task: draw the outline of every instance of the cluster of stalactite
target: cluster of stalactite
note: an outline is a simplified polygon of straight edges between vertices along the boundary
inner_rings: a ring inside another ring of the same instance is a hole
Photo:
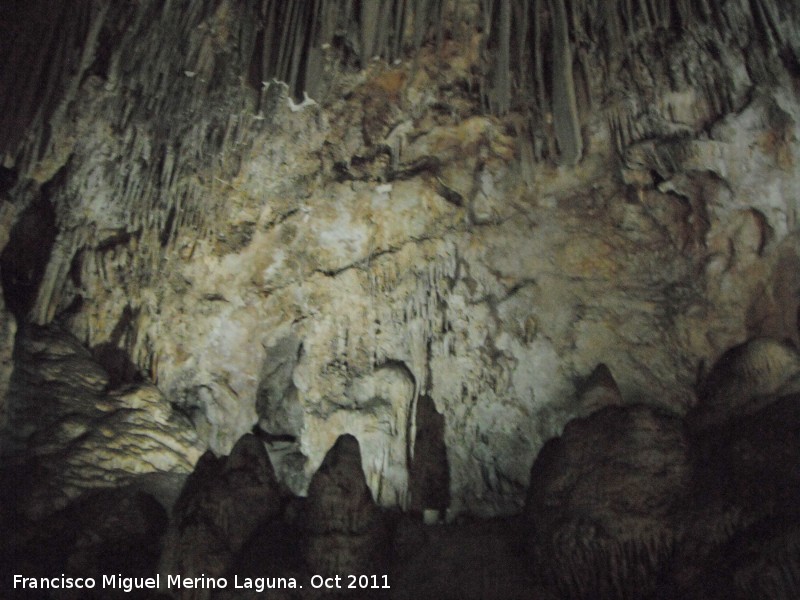
[[[262,0],[259,10],[260,22],[250,73],[255,84],[275,79],[287,83],[295,95],[301,96],[304,91],[313,97],[322,92],[323,70],[326,50],[343,61],[354,60],[364,68],[372,58],[381,58],[391,62],[403,57],[409,45],[418,51],[431,30],[435,30],[438,38],[442,36],[444,0],[377,0],[369,2],[356,2],[352,0],[303,0],[292,2],[282,2],[278,0]]]
[[[342,67],[365,67],[375,56],[390,62],[416,55],[423,44],[453,37],[470,28],[483,34],[484,66],[476,78],[485,109],[497,115],[519,110],[527,117],[530,133],[541,138],[535,154],[573,165],[583,156],[583,114],[608,107],[620,146],[658,131],[637,131],[629,115],[646,109],[616,88],[654,95],[695,85],[706,93],[709,121],[737,104],[737,95],[723,58],[728,52],[746,53],[751,78],[776,70],[772,63],[798,69],[797,48],[791,46],[800,12],[795,3],[761,0],[750,2],[638,0],[591,1],[547,0],[481,0],[471,3],[442,0],[294,0],[250,0],[237,6],[207,2],[187,4],[146,2],[141,4],[30,2],[15,21],[3,24],[0,58],[7,67],[0,76],[0,150],[5,168],[16,174],[54,152],[51,137],[59,122],[67,118],[80,87],[91,74],[103,78],[109,89],[136,76],[116,113],[120,130],[128,129],[142,115],[161,115],[165,162],[178,161],[168,142],[192,133],[181,129],[176,107],[188,115],[193,107],[234,109],[254,102],[252,94],[238,99],[222,92],[235,81],[248,81],[258,94],[271,79],[285,82],[296,97],[320,95]],[[198,155],[221,153],[231,123],[221,122],[205,128],[193,142]],[[152,176],[172,181],[167,163]],[[695,48],[680,48],[683,37],[700,40]],[[158,31],[176,43],[151,43]],[[174,225],[174,220],[164,219],[164,230]],[[693,49],[702,56],[680,56]]]
[[[747,69],[752,79],[774,73],[782,62],[793,71],[797,69],[797,50],[789,42],[798,25],[798,8],[787,3],[759,0],[750,3],[713,0],[700,2],[653,0],[576,1],[562,0],[482,0],[488,69],[483,86],[484,103],[496,115],[519,110],[528,117],[529,131],[538,142],[535,156],[553,158],[564,164],[574,164],[582,157],[584,141],[581,129],[589,114],[601,110],[607,113],[619,150],[636,141],[669,132],[660,130],[658,120],[670,120],[673,114],[659,115],[643,120],[634,118],[648,112],[658,112],[659,99],[671,92],[694,88],[701,90],[705,107],[699,107],[698,127],[711,122],[744,101],[724,57],[729,54],[748,63]]]
[[[646,66],[645,79],[665,75],[669,86],[680,87],[682,76],[707,78],[705,84],[720,110],[732,100],[715,75],[724,79],[724,73],[669,73],[670,47],[680,35],[699,35],[712,59],[728,49],[764,55],[797,67],[796,49],[789,42],[800,18],[796,4],[770,0],[756,0],[752,2],[639,0],[478,0],[471,2],[440,0],[292,0],[250,0],[237,8],[236,56],[220,61],[207,42],[192,44],[190,32],[216,10],[215,3],[119,5],[112,3],[31,2],[17,21],[4,24],[1,51],[4,65],[0,101],[5,117],[0,120],[0,151],[12,152],[26,126],[37,121],[44,126],[74,93],[87,72],[101,72],[110,78],[139,67],[157,89],[141,89],[145,108],[152,110],[177,91],[170,81],[165,45],[152,44],[148,53],[118,52],[120,45],[135,46],[137,30],[149,23],[171,28],[171,34],[183,33],[181,60],[188,64],[193,56],[200,71],[207,66],[217,84],[222,82],[221,66],[244,77],[256,88],[273,79],[285,82],[296,96],[322,94],[325,80],[326,55],[335,63],[364,67],[375,57],[391,62],[414,55],[424,43],[455,36],[465,26],[483,32],[486,68],[478,81],[486,108],[497,115],[521,109],[540,125],[552,124],[561,160],[573,164],[581,155],[580,113],[603,102],[596,81],[629,77]],[[649,65],[641,65],[641,47],[656,46]],[[706,62],[712,72],[720,60]]]
[[[310,0],[287,3],[265,0],[260,7],[261,24],[250,70],[256,81],[284,80],[296,96],[322,94],[325,51],[336,47],[335,60],[349,59],[364,67],[374,56],[392,61],[417,52],[426,40],[438,42],[468,28],[483,32],[484,64],[476,82],[485,110],[500,115],[519,110],[528,118],[529,133],[542,137],[536,156],[553,158],[564,164],[577,164],[583,153],[582,116],[602,105],[627,100],[614,97],[613,80],[630,80],[637,87],[654,87],[657,94],[679,89],[687,84],[700,86],[708,96],[708,121],[737,105],[736,91],[719,56],[729,51],[754,53],[766,64],[779,57],[797,67],[796,51],[788,42],[791,30],[797,26],[798,8],[772,0],[739,3],[710,0],[699,2],[655,0],[616,0],[612,2],[555,0],[481,0],[473,10],[458,10],[462,3],[443,0],[378,0],[369,3],[350,0]],[[691,57],[672,56],[682,35],[697,37],[706,68],[697,73]],[[616,131],[620,145],[653,132],[631,131],[628,119],[617,116]]]
[[[600,0],[272,0],[120,3],[33,0],[0,25],[0,197],[11,214],[3,222],[14,223],[1,261],[5,303],[19,319],[48,324],[58,315],[82,314],[69,326],[92,344],[123,341],[135,363],[155,373],[154,352],[137,332],[136,315],[146,315],[138,293],[167,272],[164,259],[180,255],[175,240],[188,231],[194,239],[210,238],[227,218],[234,180],[254,140],[275,126],[275,112],[286,105],[286,87],[270,83],[282,80],[296,101],[306,93],[322,101],[339,76],[368,67],[374,58],[391,63],[400,60],[420,68],[419,58],[455,39],[467,49],[475,33],[482,40],[480,57],[469,86],[477,111],[516,117],[508,121],[523,132],[520,155],[573,166],[586,154],[588,120],[606,119],[617,150],[622,152],[638,141],[695,133],[746,102],[756,84],[777,78],[782,70],[800,74],[797,45],[800,10],[796,4],[773,0],[733,1]],[[81,312],[87,289],[123,289],[131,305],[120,304],[117,323]],[[693,90],[690,120],[661,97],[684,90]],[[378,134],[366,144],[386,142]]]

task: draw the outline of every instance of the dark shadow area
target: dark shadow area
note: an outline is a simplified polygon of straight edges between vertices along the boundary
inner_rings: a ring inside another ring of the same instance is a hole
[[[426,509],[445,511],[450,503],[450,480],[446,446],[444,441],[445,421],[444,415],[438,414],[432,399],[426,395],[421,395],[417,403],[416,420],[416,434],[413,457],[409,465],[409,483],[410,507],[412,511],[421,512]]]
[[[3,598],[21,599],[74,598],[88,599],[125,597],[141,600],[156,598],[155,590],[108,591],[102,584],[104,576],[147,578],[155,575],[162,546],[161,542],[168,520],[165,510],[152,496],[143,493],[119,490],[99,490],[84,494],[68,507],[40,521],[32,522],[12,513],[4,514],[0,528],[3,538],[0,548],[0,579],[3,583]],[[22,589],[22,585],[13,587],[14,574],[29,578],[47,578],[56,580],[56,587],[60,587],[62,574],[67,578],[94,578],[95,590]]]
[[[139,367],[132,361],[129,354],[124,350],[111,343],[101,343],[92,348],[92,354],[94,358],[109,374],[109,385],[110,389],[115,389],[127,384],[140,382],[144,379],[141,374]]]
[[[110,388],[114,389],[126,384],[141,382],[143,378],[140,369],[131,358],[129,353],[124,349],[132,345],[135,328],[133,325],[136,318],[136,313],[130,306],[126,306],[108,341],[98,344],[91,349],[92,357],[108,372]]]
[[[16,170],[0,166],[0,196],[5,194],[16,185],[18,178],[18,174]]]
[[[59,185],[62,177],[57,177],[42,188],[40,197],[24,210],[11,230],[8,243],[0,256],[0,265],[4,299],[7,307],[19,321],[24,321],[35,300],[41,282],[58,232],[55,211],[50,199],[53,189]]]

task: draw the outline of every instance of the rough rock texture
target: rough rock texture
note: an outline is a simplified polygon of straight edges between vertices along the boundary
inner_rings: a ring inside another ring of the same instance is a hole
[[[58,321],[104,359],[114,382],[141,371],[190,416],[203,444],[222,454],[258,421],[272,434],[295,436],[297,443],[272,454],[280,479],[302,494],[333,441],[346,432],[359,438],[368,484],[380,506],[409,506],[408,462],[416,439],[416,402],[425,394],[444,417],[453,513],[511,514],[522,507],[532,460],[543,443],[576,414],[574,386],[601,361],[613,372],[625,402],[647,401],[681,413],[694,404],[695,374],[731,346],[760,335],[796,341],[800,263],[797,234],[800,18],[796,4],[777,0],[685,2],[436,1],[283,3],[264,0],[132,3],[37,0],[21,5],[18,19],[2,24],[0,113],[2,282],[7,310],[1,331],[13,332],[13,319],[42,324]]]
[[[276,436],[244,435],[227,458],[205,453],[189,477],[168,523],[163,506],[150,496],[132,489],[87,492],[61,511],[35,521],[15,512],[15,505],[0,504],[0,535],[6,543],[0,553],[0,574],[48,575],[57,572],[98,576],[110,572],[143,577],[159,572],[228,577],[228,589],[172,590],[170,597],[251,600],[266,596],[288,600],[341,598],[612,599],[706,599],[797,598],[800,591],[800,550],[797,546],[800,460],[800,396],[759,396],[759,407],[688,435],[684,419],[649,405],[619,405],[614,378],[601,365],[580,387],[582,396],[603,397],[612,404],[568,423],[562,435],[547,442],[533,465],[525,515],[491,521],[462,518],[429,526],[413,511],[403,514],[378,507],[367,485],[358,441],[351,435],[340,436],[312,478],[307,499],[282,493],[264,445]],[[313,574],[356,573],[386,574],[390,589],[315,590],[308,584]],[[772,374],[754,370],[746,381],[739,370],[717,371],[705,391],[731,389],[731,381],[745,382],[750,390],[764,389]],[[441,431],[431,402],[420,402],[421,422]],[[266,592],[233,588],[232,583],[248,577],[265,582]],[[84,598],[68,591],[46,593],[42,599]],[[418,428],[418,450],[426,446],[426,428]],[[281,579],[303,587],[272,589]],[[94,598],[118,598],[120,593],[100,591]],[[133,598],[164,598],[154,593],[135,592]]]
[[[384,571],[388,544],[388,532],[380,511],[373,499],[365,480],[358,441],[352,435],[342,435],[326,455],[322,464],[312,479],[305,508],[304,527],[304,556],[310,572],[327,576],[336,575],[380,573]]]
[[[0,46],[0,528],[20,517],[41,521],[89,489],[114,486],[151,490],[166,507],[202,451],[208,449],[176,505],[161,566],[192,572],[368,569],[378,553],[412,592],[426,557],[442,557],[442,572],[463,580],[462,596],[566,595],[638,598],[645,594],[797,597],[796,509],[797,431],[800,281],[800,4],[782,0],[297,0],[112,1],[29,0],[2,3]],[[523,511],[531,523],[528,563],[540,567],[531,583],[520,570],[504,582],[478,568],[484,548],[496,548],[492,570],[509,551],[507,529],[459,528],[467,515],[502,517]],[[384,547],[409,548],[397,512],[430,508],[449,518],[404,565]],[[708,591],[716,565],[728,561],[727,580]],[[443,579],[431,578],[418,592],[445,595]],[[281,563],[270,536],[287,544],[287,562]],[[459,543],[481,545],[458,555]]]
[[[216,458],[210,451],[202,456],[196,469],[188,479],[174,507],[172,521],[166,536],[159,571],[166,574],[181,574],[191,577],[206,575],[210,577],[224,576],[242,547],[261,524],[275,518],[281,511],[280,490],[268,455],[262,443],[254,436],[249,434],[242,437],[234,446],[228,457]],[[188,598],[210,597],[211,590],[182,590],[177,597]]]
[[[547,443],[533,464],[526,513],[531,529],[531,550],[535,571],[568,598],[623,598],[646,597],[655,591],[658,575],[664,568],[682,534],[680,516],[690,493],[691,465],[685,427],[679,418],[647,406],[636,405],[627,407],[610,407],[568,424],[562,436]]]
[[[562,436],[547,443],[533,464],[526,513],[530,526],[531,560],[540,576],[567,598],[747,598],[792,597],[800,591],[800,557],[795,538],[800,488],[800,417],[798,396],[773,393],[786,378],[786,365],[796,362],[796,354],[788,346],[771,340],[759,339],[727,351],[703,383],[700,408],[704,400],[713,399],[706,412],[693,411],[685,423],[679,418],[645,406],[608,407],[568,424]],[[614,380],[600,368],[588,381],[602,381],[604,389],[613,389]],[[698,414],[716,416],[713,424],[698,425]]]
[[[3,492],[3,497],[16,497],[26,514],[32,517],[40,517],[64,506],[83,491],[99,487],[134,486],[154,494],[167,506],[171,505],[185,476],[191,472],[201,452],[197,437],[186,418],[174,410],[155,386],[142,382],[111,390],[107,373],[72,336],[56,328],[44,328],[28,325],[16,336],[15,369],[10,380],[7,402],[7,421],[2,431],[4,461],[2,467],[8,474],[16,473],[16,484]]]

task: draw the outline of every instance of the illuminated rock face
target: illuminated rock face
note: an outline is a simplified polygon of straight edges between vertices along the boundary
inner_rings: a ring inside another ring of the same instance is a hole
[[[4,453],[8,458],[3,466],[17,473],[10,494],[17,497],[21,509],[28,518],[40,518],[62,508],[81,494],[94,488],[129,487],[151,493],[167,506],[171,505],[186,476],[191,473],[202,451],[202,446],[188,419],[175,412],[158,388],[150,383],[137,382],[109,391],[109,375],[72,336],[58,329],[27,325],[16,334],[15,367],[9,383],[8,427],[2,441]]]
[[[139,378],[152,381],[165,397],[147,405],[164,418],[187,416],[201,446],[223,454],[256,424],[273,438],[268,447],[279,480],[301,495],[339,435],[354,434],[362,451],[364,475],[375,501],[383,507],[414,507],[408,472],[413,471],[420,399],[442,419],[448,490],[436,492],[454,514],[505,515],[522,509],[535,454],[572,418],[608,404],[646,403],[681,414],[694,405],[696,380],[727,348],[759,335],[798,342],[797,313],[800,282],[797,207],[799,195],[798,11],[791,3],[766,0],[751,3],[421,2],[378,3],[320,2],[318,14],[276,2],[225,2],[190,3],[28,3],[19,28],[1,36],[8,94],[0,128],[0,233],[5,310],[0,339],[1,388],[9,382],[15,323],[59,324],[93,352],[115,388]],[[580,383],[602,362],[613,375],[618,389],[592,396],[576,395]],[[9,430],[10,409],[30,401],[19,393],[0,404],[0,422]],[[197,455],[196,444],[187,442],[180,461]]]

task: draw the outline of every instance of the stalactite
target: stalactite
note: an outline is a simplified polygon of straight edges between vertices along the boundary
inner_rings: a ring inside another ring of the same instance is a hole
[[[361,60],[362,65],[367,65],[370,59],[375,55],[379,21],[379,18],[382,11],[382,0],[378,0],[371,2],[362,2],[360,6]]]
[[[650,8],[648,0],[639,0],[640,13],[643,15],[644,26],[646,31],[651,31],[653,27],[650,12]]]
[[[582,143],[574,85],[571,47],[568,28],[568,22],[564,0],[553,0],[554,13],[553,62],[553,119],[562,162],[568,165],[574,165],[580,160],[582,153]]]
[[[534,21],[532,46],[533,46],[533,58],[535,74],[535,85],[538,97],[538,107],[540,115],[544,113],[547,105],[544,72],[544,63],[542,50],[543,44],[541,19],[542,9],[542,5],[545,0],[533,0],[533,21]]]
[[[494,86],[495,94],[493,110],[498,114],[504,114],[509,111],[511,91],[510,80],[511,75],[510,58],[511,18],[511,2],[500,2],[498,30],[499,41],[497,51],[497,57],[495,73],[496,77]]]
[[[372,58],[379,57],[392,62],[404,53],[404,37],[408,18],[413,20],[412,45],[416,56],[431,26],[435,26],[436,39],[441,40],[443,0],[378,0],[357,3],[352,0],[299,0],[289,3],[273,0],[267,0],[261,11],[263,22],[263,50],[259,60],[262,82],[274,79],[285,82],[289,86],[291,95],[299,98],[312,89],[316,95],[323,93],[322,72],[320,62],[323,57],[322,49],[328,49],[337,36],[356,50],[361,68],[366,67]]]
[[[99,2],[70,11],[56,3],[53,12],[64,19],[64,26],[49,20],[41,29],[41,52],[31,52],[31,43],[20,43],[34,58],[29,74],[12,69],[0,75],[2,82],[17,86],[32,108],[11,104],[9,94],[0,94],[0,126],[3,157],[24,178],[35,172],[37,182],[50,178],[43,164],[54,172],[69,159],[50,139],[68,117],[69,106],[84,84],[102,85],[113,105],[110,128],[119,135],[113,162],[132,165],[126,172],[107,176],[118,205],[120,228],[145,240],[155,240],[145,255],[131,260],[132,282],[154,277],[173,242],[190,229],[200,236],[212,233],[224,209],[224,194],[216,183],[215,207],[198,209],[205,184],[195,178],[197,172],[228,185],[238,169],[236,146],[246,146],[264,127],[261,120],[286,99],[281,85],[262,90],[262,81],[285,80],[293,95],[324,93],[327,78],[338,72],[325,61],[340,61],[339,69],[362,68],[377,55],[386,61],[427,55],[423,45],[443,38],[446,27],[460,31],[447,0],[295,0],[256,0],[230,4],[228,17],[219,2],[175,3],[142,3],[142,10],[123,10],[111,2]],[[530,137],[535,159],[557,159],[568,166],[579,161],[583,151],[579,114],[604,111],[615,149],[622,154],[630,144],[661,133],[649,115],[660,110],[649,105],[644,119],[642,101],[617,95],[602,79],[645,86],[636,69],[652,74],[653,81],[674,68],[674,92],[690,87],[704,94],[696,109],[698,126],[705,126],[743,101],[724,65],[714,58],[752,43],[759,60],[779,54],[799,11],[771,0],[749,0],[736,7],[732,3],[653,0],[574,1],[558,0],[480,0],[474,30],[482,29],[485,72],[476,78],[487,109],[494,113],[520,112],[518,131]],[[66,252],[43,288],[36,319],[47,320],[61,301],[64,273],[82,247],[94,248],[102,241],[85,232],[80,244],[63,243],[57,252]],[[670,41],[688,39],[699,54],[667,58],[667,42],[652,41],[660,29],[671,28]],[[139,39],[148,29],[185,40],[185,54],[176,53],[174,44],[157,45]],[[428,320],[437,311],[421,299],[407,308],[407,318]],[[3,57],[16,62],[20,50],[8,41],[2,44]],[[114,265],[98,259],[104,278],[114,281]],[[9,123],[30,125],[25,142]],[[236,95],[242,73],[247,74],[247,93]],[[89,225],[75,217],[75,230]],[[582,64],[582,72],[573,74],[573,63]],[[641,65],[648,55],[654,56],[652,65]],[[682,118],[666,115],[666,122]]]
[[[529,34],[530,8],[530,0],[523,0],[520,2],[514,3],[512,7],[513,15],[514,29],[516,33],[514,47],[517,52],[519,62],[518,66],[520,73],[530,73],[530,53],[522,51],[526,46]],[[514,91],[523,91],[518,89]]]
[[[405,26],[406,18],[406,4],[401,2],[390,14],[392,18],[391,27],[392,34],[389,41],[390,45],[390,53],[393,59],[400,56],[402,48],[402,32]]]

